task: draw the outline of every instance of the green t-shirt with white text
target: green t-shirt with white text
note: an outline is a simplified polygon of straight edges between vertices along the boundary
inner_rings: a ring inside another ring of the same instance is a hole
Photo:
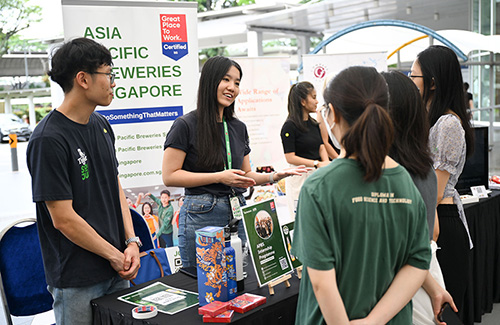
[[[426,216],[426,207],[408,172],[401,166],[385,170],[379,180],[368,183],[363,180],[364,171],[357,161],[350,159],[336,159],[329,165],[320,169],[305,181],[300,193],[295,224],[292,252],[305,266],[301,283],[295,324],[325,324],[313,291],[307,271],[307,267],[319,270],[330,270],[335,268],[337,285],[350,320],[366,317],[387,290],[396,274],[403,266],[408,264],[420,269],[428,269],[431,255]],[[412,308],[410,302],[388,324],[412,324]]]

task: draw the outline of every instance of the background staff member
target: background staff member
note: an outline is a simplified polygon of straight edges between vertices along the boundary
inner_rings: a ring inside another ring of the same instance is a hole
[[[289,164],[296,165],[303,165],[316,168],[324,166],[330,163],[321,135],[317,121],[310,116],[310,112],[315,114],[318,102],[316,98],[316,91],[311,83],[304,81],[291,86],[288,97],[288,116],[281,130],[281,138],[286,160]]]

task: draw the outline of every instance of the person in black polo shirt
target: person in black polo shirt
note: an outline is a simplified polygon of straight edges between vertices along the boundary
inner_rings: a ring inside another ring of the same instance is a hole
[[[311,83],[304,81],[291,86],[288,97],[288,116],[281,130],[281,137],[286,160],[289,164],[296,165],[303,165],[316,168],[327,165],[330,161],[323,142],[318,124],[316,120],[310,116],[310,112],[315,114],[318,102],[316,98],[316,91]]]
[[[245,124],[234,116],[234,102],[239,93],[239,84],[242,77],[241,68],[237,62],[224,57],[217,56],[209,59],[203,66],[199,82],[197,108],[196,110],[176,119],[166,137],[162,173],[163,181],[166,186],[185,187],[185,199],[179,215],[179,246],[183,267],[196,266],[195,247],[195,231],[206,226],[224,226],[228,224],[232,215],[230,201],[241,205],[246,204],[242,195],[246,188],[254,185],[277,181],[291,175],[297,175],[307,170],[303,167],[268,174],[258,173],[251,170],[249,155],[250,151],[248,134]],[[239,235],[242,240],[246,239],[242,223],[239,223]]]
[[[92,324],[91,300],[129,286],[128,280],[135,278],[140,265],[139,253],[140,239],[135,236],[127,201],[118,178],[117,162],[114,145],[115,137],[110,125],[104,117],[94,111],[97,105],[108,106],[113,99],[114,77],[112,70],[112,60],[109,50],[91,39],[78,38],[61,45],[52,56],[50,77],[61,86],[65,94],[63,103],[44,118],[35,129],[27,148],[27,164],[32,177],[33,202],[36,202],[37,223],[48,288],[54,298],[54,311],[57,324]]]
[[[295,84],[291,86],[288,97],[288,116],[281,130],[281,138],[286,161],[292,166],[301,165],[317,168],[328,165],[330,161],[323,141],[318,123],[310,114],[316,112],[318,101],[316,98],[316,91],[310,82],[304,81]],[[315,170],[311,170],[309,173],[291,177],[285,182],[287,199],[290,214],[294,216],[296,204],[298,199],[301,187],[305,179]]]

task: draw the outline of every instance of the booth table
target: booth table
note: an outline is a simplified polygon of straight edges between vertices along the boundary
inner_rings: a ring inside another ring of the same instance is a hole
[[[471,325],[475,322],[480,322],[483,314],[491,312],[494,304],[500,302],[500,190],[493,190],[488,198],[480,199],[481,202],[463,205],[474,247],[471,251],[470,258],[471,271],[469,275],[469,284],[467,294],[468,302],[464,307],[464,324]]]
[[[464,309],[464,325],[471,325],[475,322],[480,322],[483,314],[492,311],[493,303],[500,303],[500,191],[494,189],[488,198],[481,199],[479,203],[465,204],[464,208],[474,246],[470,255],[471,270],[469,274],[469,284],[467,294],[468,299]],[[252,266],[247,266],[246,271],[250,274],[245,281],[245,291],[267,297],[267,303],[244,314],[235,313],[231,323],[242,324],[294,324],[300,281],[294,276],[290,279],[291,287],[287,288],[283,283],[275,287],[275,296],[270,296],[267,286],[259,288]],[[133,305],[116,300],[118,297],[136,289],[132,288],[91,301],[95,324],[163,324],[170,322],[177,324],[202,324],[202,316],[198,314],[197,306],[188,309],[171,316],[161,313],[153,319],[141,321],[133,319],[131,313]],[[137,286],[141,288],[155,281],[160,281],[171,286],[191,291],[197,292],[197,284],[196,280],[182,273],[179,273]]]
[[[118,297],[149,285],[155,282],[162,282],[170,286],[190,291],[197,292],[197,280],[181,272],[155,280],[93,300],[92,305],[94,324],[118,325],[139,324],[179,324],[183,325],[198,324],[203,324],[202,315],[197,314],[199,305],[189,308],[173,315],[169,315],[159,312],[157,316],[153,318],[144,320],[137,320],[132,317],[132,309],[136,306],[117,300]],[[291,285],[288,289],[283,282],[274,288],[275,294],[271,297],[267,286],[258,289],[258,283],[254,273],[253,269],[250,265],[244,270],[248,272],[248,276],[245,280],[245,293],[251,293],[267,297],[266,303],[243,314],[234,312],[231,324],[294,324],[297,301],[300,282],[295,275],[289,281]]]

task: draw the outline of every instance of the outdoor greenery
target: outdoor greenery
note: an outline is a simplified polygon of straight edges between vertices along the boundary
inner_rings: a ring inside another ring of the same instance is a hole
[[[32,23],[41,21],[41,7],[29,5],[29,0],[0,0],[0,56],[6,53],[10,47],[11,41],[14,42],[16,34],[29,27]]]
[[[35,108],[36,123],[37,123],[43,119],[52,109],[50,102],[42,105],[37,104]],[[28,104],[14,104],[16,105],[12,105],[12,112],[17,116],[23,120],[29,116],[29,108]]]
[[[14,35],[9,39],[8,43],[10,52],[46,52],[49,46],[49,45],[38,40],[29,40],[23,39],[18,35]]]

